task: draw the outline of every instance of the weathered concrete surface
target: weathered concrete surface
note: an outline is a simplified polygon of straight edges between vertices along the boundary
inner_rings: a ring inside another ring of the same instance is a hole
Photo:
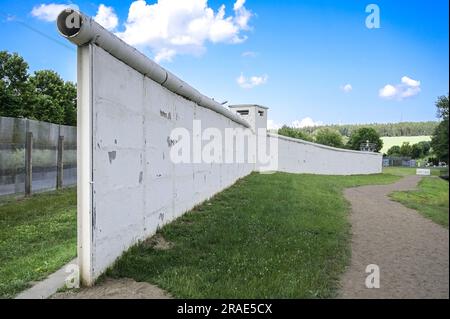
[[[345,190],[345,196],[352,206],[352,211],[350,217],[352,228],[352,257],[350,266],[342,278],[340,298],[449,298],[449,233],[447,229],[423,217],[417,212],[389,199],[388,195],[394,191],[401,191],[414,189],[421,177],[417,176],[408,176],[394,184],[378,186],[364,186]],[[365,271],[368,264],[377,264],[380,269],[380,289],[368,289],[365,285],[365,280],[368,275]]]
[[[282,136],[271,134],[269,139],[278,138],[278,170],[283,172],[335,175],[377,174],[382,172],[382,153],[364,152],[336,148]]]
[[[172,147],[181,139],[170,135],[175,128],[182,128],[189,133],[192,139],[201,138],[194,128],[194,120],[200,120],[202,129],[213,128],[224,134],[225,128],[246,128],[221,114],[190,101],[174,93],[120,61],[98,46],[91,45],[80,49],[82,54],[81,64],[93,77],[84,79],[81,72],[81,102],[86,94],[86,103],[80,107],[81,116],[87,113],[86,118],[81,117],[79,123],[80,127],[79,176],[78,184],[80,191],[78,211],[79,215],[78,255],[81,261],[81,274],[84,283],[89,285],[130,246],[154,234],[157,229],[232,184],[238,179],[254,171],[254,164],[246,162],[229,164],[197,162],[191,155],[191,163],[174,163],[170,156]],[[191,144],[191,154],[198,153]],[[200,141],[203,146],[210,141]]]
[[[32,287],[28,289],[17,295],[15,299],[47,299],[65,285],[65,280],[69,274],[66,271],[66,266],[73,264],[77,265],[77,259],[74,259],[67,264],[56,272],[50,275],[45,279],[37,283]]]

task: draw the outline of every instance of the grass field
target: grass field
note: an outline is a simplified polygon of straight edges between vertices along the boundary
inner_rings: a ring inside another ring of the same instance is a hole
[[[396,192],[391,194],[391,198],[402,203],[403,205],[416,210],[424,216],[441,225],[448,228],[449,224],[449,183],[446,181],[439,178],[423,178],[418,185],[418,190],[414,191]]]
[[[342,194],[343,188],[360,185],[392,183],[400,178],[396,176],[383,174],[368,176],[326,176],[277,173],[272,175],[263,175],[255,173],[239,181],[233,186],[161,229],[157,235],[174,245],[169,250],[156,249],[149,240],[132,248],[107,272],[108,276],[133,278],[138,281],[146,281],[157,285],[179,298],[321,298],[334,296],[339,278],[348,262],[350,249],[349,223],[347,217],[349,207]]]
[[[384,167],[383,169],[383,173],[388,174],[396,175],[397,176],[401,176],[416,175],[416,168],[404,167]],[[430,168],[432,177],[433,176],[440,176],[442,170],[443,171],[448,171],[448,169],[446,168]]]
[[[391,147],[396,145],[401,146],[404,142],[408,142],[411,144],[415,144],[422,141],[431,141],[431,136],[401,136],[399,137],[380,137],[383,141],[383,147],[381,151],[379,152],[383,153],[387,153],[387,152]]]
[[[168,250],[157,249],[151,239],[132,248],[106,273],[113,277],[127,277],[156,284],[178,298],[321,298],[335,296],[338,280],[349,260],[349,226],[347,215],[349,207],[342,194],[343,188],[369,184],[381,184],[394,182],[402,176],[415,173],[415,169],[405,168],[386,168],[384,174],[365,176],[334,176],[302,175],[279,173],[271,175],[253,174],[239,181],[233,186],[161,229],[157,235],[169,242]],[[28,287],[31,282],[41,279],[56,270],[76,256],[76,189],[68,189],[63,191],[36,195],[28,199],[10,199],[0,201],[0,298],[9,298]],[[436,222],[448,228],[448,183],[438,178],[425,178],[419,186],[419,191],[394,193],[393,198],[416,210]]]
[[[41,279],[52,273],[76,256],[76,189],[71,188],[61,191],[35,195],[26,199],[1,199],[0,204],[0,298],[9,298],[28,287],[30,282]]]

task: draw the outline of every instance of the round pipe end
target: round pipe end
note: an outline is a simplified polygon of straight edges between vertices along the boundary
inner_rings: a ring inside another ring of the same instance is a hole
[[[57,26],[58,30],[64,37],[69,38],[74,37],[78,35],[82,27],[83,23],[83,17],[81,13],[71,8],[69,8],[64,10],[58,15],[57,20]]]

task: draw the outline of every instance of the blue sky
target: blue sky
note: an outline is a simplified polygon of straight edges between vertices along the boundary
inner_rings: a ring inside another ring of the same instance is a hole
[[[303,1],[221,0],[184,0],[185,9],[170,0],[151,1],[136,3],[130,8],[133,1],[79,1],[73,2],[85,13],[94,16],[99,14],[99,5],[104,5],[101,17],[108,27],[152,58],[157,57],[161,64],[205,94],[218,100],[233,103],[258,103],[269,107],[269,118],[272,124],[327,123],[355,123],[435,120],[435,101],[437,96],[447,94],[449,85],[448,1],[357,1],[313,0]],[[59,36],[48,12],[36,10],[42,4],[68,4],[63,1],[12,1],[0,0],[0,49],[18,52],[29,62],[31,71],[42,69],[54,69],[65,79],[74,81],[76,77],[76,48]],[[364,9],[371,3],[377,4],[380,9],[381,28],[368,30],[365,23],[368,14]],[[194,20],[205,23],[187,33],[186,26]],[[223,3],[226,9],[223,18],[218,12]],[[160,27],[162,21],[167,22],[167,28]],[[135,18],[128,21],[129,14]]]

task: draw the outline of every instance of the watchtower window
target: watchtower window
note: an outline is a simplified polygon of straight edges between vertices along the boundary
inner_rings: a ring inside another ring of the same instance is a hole
[[[258,111],[259,116],[263,117],[264,115],[264,111]]]
[[[248,115],[249,114],[249,110],[239,110],[236,112],[240,115]]]

